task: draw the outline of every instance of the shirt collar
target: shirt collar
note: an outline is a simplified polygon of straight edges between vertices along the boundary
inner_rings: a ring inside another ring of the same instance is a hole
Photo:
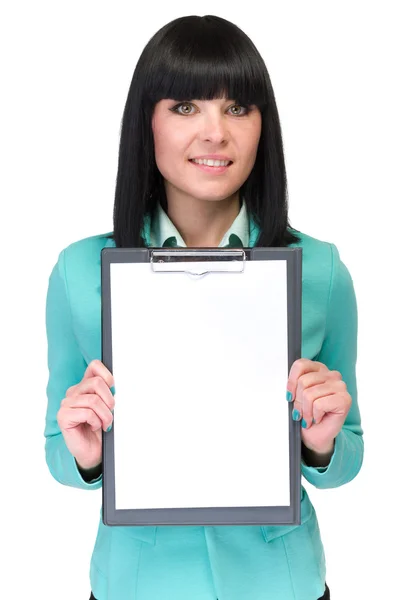
[[[175,238],[177,247],[187,247],[181,235],[166,213],[158,202],[154,219],[152,220],[150,238],[152,247],[163,247],[163,245],[170,237]],[[230,236],[234,235],[238,237],[243,247],[249,247],[249,221],[247,209],[244,199],[239,213],[229,229],[225,233],[218,247],[223,247],[228,245],[230,240]],[[168,246],[172,245],[168,242]]]

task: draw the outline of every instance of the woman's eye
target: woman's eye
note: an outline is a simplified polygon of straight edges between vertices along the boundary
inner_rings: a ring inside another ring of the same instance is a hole
[[[245,105],[241,105],[237,104],[230,108],[243,109],[246,111],[244,113],[240,114],[237,112],[233,113],[237,116],[243,116],[249,112],[249,107]]]
[[[182,107],[192,107],[194,106],[187,102],[185,102],[177,105],[172,109],[180,114],[189,114],[191,113],[187,110],[186,110],[183,112],[179,112],[179,110],[178,109]]]
[[[174,106],[171,110],[180,114],[185,115],[192,114],[189,109],[194,107],[190,102],[183,102]],[[236,110],[232,113],[236,116],[245,116],[250,110],[248,105],[243,105],[238,104],[231,106],[228,110],[234,109]],[[183,107],[186,109],[183,112],[178,109]],[[243,113],[239,115],[240,109],[244,109]]]

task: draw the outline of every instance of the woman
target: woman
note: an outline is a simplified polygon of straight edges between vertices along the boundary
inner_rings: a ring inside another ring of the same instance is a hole
[[[293,402],[293,418],[302,421],[302,475],[317,488],[337,487],[355,478],[362,464],[363,443],[356,387],[357,308],[352,279],[334,244],[318,240],[288,226],[285,164],[279,119],[269,75],[261,57],[250,39],[234,24],[214,16],[191,16],[173,20],[154,35],[140,57],[133,76],[123,116],[116,187],[113,232],[80,240],[63,249],[50,276],[46,310],[49,373],[46,430],[46,458],[51,474],[62,484],[97,490],[102,484],[102,433],[112,425],[114,403],[112,375],[101,361],[101,309],[100,252],[103,247],[224,247],[303,247],[303,280],[302,357],[291,366],[287,385],[289,402]],[[325,558],[316,515],[306,492],[302,487],[301,526],[158,527],[106,527],[100,519],[90,567],[91,597],[100,600],[313,600],[330,598],[325,581]],[[157,338],[149,323],[149,335]]]

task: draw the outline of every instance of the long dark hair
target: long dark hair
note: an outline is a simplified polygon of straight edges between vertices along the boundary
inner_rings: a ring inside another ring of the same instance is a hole
[[[151,121],[154,107],[159,100],[169,98],[179,101],[195,99],[206,100],[226,97],[242,105],[257,104],[262,116],[262,128],[256,160],[250,175],[239,190],[241,200],[245,198],[247,208],[261,232],[255,246],[268,247],[272,246],[283,247],[300,240],[288,221],[287,184],[281,128],[273,90],[265,63],[250,38],[234,24],[218,16],[187,16],[173,20],[161,28],[148,42],[136,64],[122,117],[113,219],[114,225],[113,237],[117,247],[143,247],[145,243],[142,234],[145,217],[152,218],[158,201],[166,208],[167,203],[163,179],[156,165]]]

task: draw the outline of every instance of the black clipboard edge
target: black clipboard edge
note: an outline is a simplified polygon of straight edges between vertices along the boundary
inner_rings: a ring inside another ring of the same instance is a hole
[[[292,404],[288,403],[290,473],[291,483],[290,506],[261,507],[218,507],[196,508],[115,510],[115,477],[113,461],[114,435],[114,427],[107,433],[103,431],[102,458],[103,462],[102,519],[104,524],[110,526],[127,526],[222,525],[301,525],[301,435],[300,422],[296,422],[291,418]],[[246,248],[246,258],[253,260],[267,260],[274,254],[277,259],[280,252],[287,263],[287,286],[288,306],[297,307],[297,311],[289,310],[288,329],[288,374],[294,361],[301,357],[302,305],[302,247],[293,248]],[[158,248],[103,248],[101,252],[101,288],[110,290],[110,267],[112,262],[129,262],[128,258],[135,252],[135,262],[149,262],[150,252]],[[110,305],[110,294],[102,295],[101,315],[102,327],[102,361],[112,373],[112,356],[103,349],[112,347],[108,342],[111,338]],[[237,517],[242,508],[246,508],[249,513],[255,515],[249,521],[237,523]],[[206,515],[210,516],[210,510],[217,516],[224,514],[225,518],[224,523],[210,519],[205,519]],[[159,518],[155,524],[152,520],[156,514],[168,514],[168,520],[164,522]],[[257,516],[268,512],[268,523],[261,522]],[[132,512],[140,519],[136,522],[132,522]],[[175,523],[173,517],[174,513],[181,516]],[[181,518],[188,511],[192,518]],[[209,247],[193,250],[210,251]],[[105,486],[104,475],[107,470],[107,482]],[[231,514],[232,523],[225,519]],[[197,518],[192,519],[196,511]]]

